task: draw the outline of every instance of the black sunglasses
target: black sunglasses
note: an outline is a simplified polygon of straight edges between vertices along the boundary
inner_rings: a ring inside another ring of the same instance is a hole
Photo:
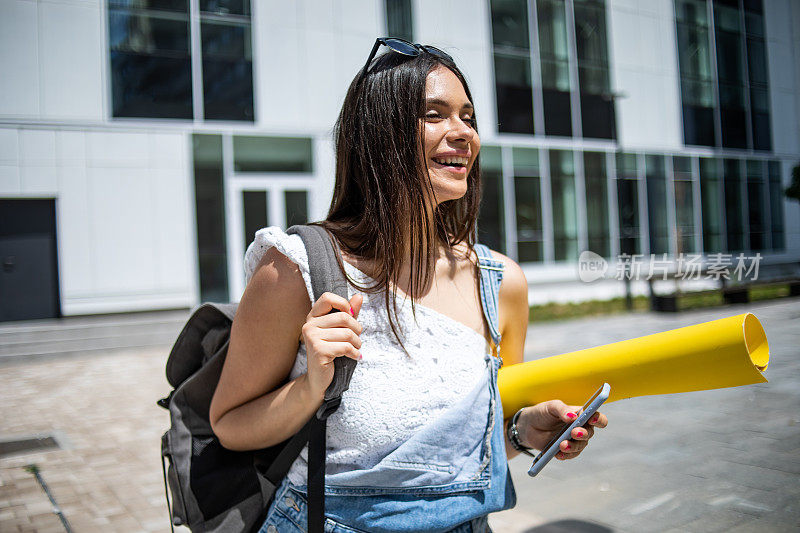
[[[453,58],[445,52],[433,46],[427,45],[416,44],[400,38],[385,37],[383,38],[377,38],[370,54],[361,72],[361,79],[365,76],[368,68],[381,45],[384,45],[394,52],[411,57],[415,57],[424,52],[448,61],[454,63]]]

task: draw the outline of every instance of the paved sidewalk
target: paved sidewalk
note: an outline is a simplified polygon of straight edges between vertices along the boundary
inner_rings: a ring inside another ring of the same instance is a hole
[[[493,516],[497,532],[553,533],[654,532],[771,532],[800,531],[800,298],[754,305],[728,307],[671,315],[646,313],[537,325],[530,327],[525,359],[553,355],[752,311],[763,323],[770,345],[771,357],[766,384],[683,394],[634,398],[608,404],[602,409],[609,417],[609,427],[601,431],[578,460],[550,463],[537,478],[528,478],[529,459],[522,456],[510,461],[519,500],[516,509]]]
[[[626,400],[606,406],[610,422],[578,461],[552,463],[536,478],[527,478],[527,457],[511,461],[518,497],[517,508],[491,517],[495,532],[525,533],[687,531],[797,531],[800,518],[800,298],[750,306],[724,308],[674,315],[636,314],[531,326],[526,357],[551,355],[750,311],[763,321],[771,346],[770,383],[742,388]],[[169,532],[159,454],[160,435],[168,425],[168,414],[154,403],[169,391],[163,372],[168,347],[114,353],[18,362],[0,367],[0,439],[7,440],[35,434],[55,436],[62,448],[17,455],[0,456],[0,532],[64,532],[43,490],[23,467],[35,462],[75,532]]]

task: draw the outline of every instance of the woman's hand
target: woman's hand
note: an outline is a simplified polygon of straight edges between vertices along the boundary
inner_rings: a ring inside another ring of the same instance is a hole
[[[334,371],[334,360],[338,357],[345,356],[356,360],[360,359],[361,340],[359,336],[363,329],[356,319],[364,299],[356,293],[349,301],[333,293],[326,292],[314,303],[301,330],[301,341],[306,345],[308,366],[308,383],[314,397],[321,399],[333,379]]]
[[[581,406],[569,406],[558,400],[552,400],[524,408],[518,419],[517,425],[522,445],[541,450],[562,430],[564,423],[574,421]],[[606,427],[608,422],[607,417],[601,413],[596,412],[585,426],[574,428],[571,433],[571,440],[563,440],[559,446],[560,450],[555,457],[561,460],[576,458],[588,444],[588,440],[593,436],[595,427],[600,428]]]

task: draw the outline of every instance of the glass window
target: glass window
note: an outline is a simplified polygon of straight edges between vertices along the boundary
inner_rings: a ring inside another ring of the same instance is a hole
[[[610,87],[605,4],[604,0],[574,0],[576,44],[578,67],[583,137],[591,138],[614,139],[616,135],[614,102]]]
[[[108,4],[110,8],[141,9],[164,11],[170,11],[184,13],[188,12],[188,6],[189,0],[108,0]]]
[[[305,190],[288,190],[284,192],[285,218],[286,228],[299,224],[306,224],[308,221],[308,192]]]
[[[722,146],[733,148],[747,148],[747,115],[745,98],[746,88],[744,73],[744,62],[742,42],[742,30],[740,22],[740,13],[737,7],[728,6],[718,2],[714,2],[714,14],[718,80],[719,88],[720,113],[722,129]]]
[[[541,209],[540,176],[538,150],[529,148],[513,148],[514,176],[518,260],[522,262],[543,261],[543,241]]]
[[[684,139],[686,145],[716,146],[716,139],[714,117],[715,110],[714,89],[714,77],[711,60],[707,8],[705,0],[676,0],[676,23],[679,65],[681,77],[681,87]]]
[[[687,157],[673,157],[673,176],[676,216],[676,255],[682,253],[690,253],[695,251],[694,238],[695,234],[694,225],[694,213],[691,159]]]
[[[492,36],[495,47],[511,48],[517,50],[529,50],[529,35],[527,2],[523,0],[491,0]]]
[[[250,243],[253,242],[255,233],[262,228],[268,225],[268,191],[261,190],[255,191],[247,191],[242,191],[242,199],[244,223],[244,249],[246,250]]]
[[[577,244],[577,204],[575,188],[575,182],[573,152],[558,150],[549,150],[551,182],[554,241],[554,257],[556,261],[564,261],[577,260],[578,255]]]
[[[564,0],[537,0],[537,12],[544,111],[545,134],[557,136],[572,136],[569,66],[569,56],[567,34],[566,6]]]
[[[744,251],[745,247],[744,219],[745,205],[745,200],[742,189],[742,178],[741,161],[736,159],[723,159],[725,208],[727,243],[728,251],[733,252]]]
[[[617,153],[616,158],[618,212],[620,237],[620,252],[629,255],[641,253],[638,196],[638,183],[637,160],[636,154],[626,153]]]
[[[128,8],[110,6],[108,15],[112,95],[112,116],[117,117],[193,118],[188,6],[183,6],[178,2],[147,2],[141,1]],[[155,8],[170,8],[163,11],[156,11]]]
[[[772,248],[776,251],[781,251],[785,249],[784,228],[784,193],[781,176],[781,163],[778,161],[768,161],[769,187],[770,203],[772,242]]]
[[[235,120],[254,121],[252,65],[251,30],[249,19],[245,20],[220,21],[217,16],[212,20],[201,20],[204,115],[206,119]]]
[[[505,254],[505,229],[501,151],[498,146],[482,146],[480,152],[480,162],[482,186],[482,195],[478,223],[478,241],[493,249]]]
[[[200,294],[201,301],[229,302],[228,289],[227,254],[225,227],[225,195],[223,179],[222,140],[220,135],[194,134],[192,138],[197,243],[199,268]]]
[[[718,159],[700,158],[699,163],[703,236],[704,252],[708,254],[724,252],[722,239],[723,195],[719,163]]]
[[[498,128],[499,132],[534,134],[533,110],[533,91],[531,83],[531,73],[527,3],[523,0],[491,0],[492,34],[494,53],[495,82]]]
[[[190,9],[188,0],[109,0],[108,20],[112,91],[112,113],[114,117],[193,118]],[[207,119],[254,121],[250,5],[249,0],[198,0],[202,63],[203,116]]]
[[[289,172],[308,173],[312,172],[312,142],[310,138],[291,138],[244,136],[234,136],[233,140],[234,154],[234,169],[238,172]]]
[[[608,206],[608,193],[606,165],[606,154],[602,152],[585,152],[584,157],[584,171],[587,209],[588,249],[604,257],[610,257],[610,244]]]
[[[413,32],[413,25],[412,2],[409,0],[385,0],[385,12],[388,36],[402,38],[414,43]]]
[[[199,7],[202,13],[206,13],[220,15],[235,15],[250,16],[251,14],[249,0],[199,0]]]
[[[745,4],[745,23],[748,75],[750,90],[751,117],[753,136],[753,149],[758,150],[771,150],[770,106],[769,102],[764,23],[761,2],[755,0]]]
[[[645,163],[649,228],[650,254],[661,254],[669,252],[669,229],[667,213],[666,195],[665,164],[664,156],[656,155],[646,155]]]
[[[495,72],[495,84],[497,104],[498,131],[506,133],[517,133],[534,134],[533,109],[533,97],[530,73],[530,60],[528,56],[513,55],[495,52],[494,56]]]
[[[769,224],[767,217],[767,194],[766,189],[767,185],[764,174],[764,166],[763,161],[755,160],[748,160],[746,163],[747,179],[747,190],[748,218],[750,251],[763,251],[766,249],[765,236],[765,232]]]

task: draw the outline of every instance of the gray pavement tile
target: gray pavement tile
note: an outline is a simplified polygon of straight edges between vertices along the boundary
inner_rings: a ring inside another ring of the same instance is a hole
[[[727,531],[736,526],[743,524],[752,520],[752,517],[738,512],[726,509],[713,509],[708,511],[696,520],[685,523],[680,526],[666,531],[673,533],[681,532],[688,533],[717,533]]]
[[[588,449],[575,461],[552,463],[536,478],[527,477],[528,458],[517,458],[510,463],[518,496],[517,508],[490,517],[497,533],[553,533],[567,530],[591,532],[591,526],[602,526],[616,533],[656,531],[793,531],[800,522],[800,357],[800,299],[670,315],[647,313],[531,325],[525,358],[557,354],[740,313],[750,309],[763,321],[771,346],[770,383],[732,389],[630,399],[603,406],[611,425],[597,434]],[[76,531],[165,531],[168,526],[158,454],[159,437],[169,424],[166,412],[154,406],[155,400],[169,392],[163,375],[167,348],[16,363],[0,368],[0,436],[57,432],[64,449],[0,459],[0,531],[37,531],[33,521],[50,524],[56,517],[41,505],[32,515],[27,506],[47,499],[32,477],[21,469],[29,462],[37,462]],[[103,440],[97,439],[97,428],[103,428]]]

